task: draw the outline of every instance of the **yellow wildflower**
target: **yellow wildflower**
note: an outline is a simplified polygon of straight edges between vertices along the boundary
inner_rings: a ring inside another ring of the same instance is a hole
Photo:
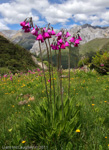
[[[106,136],[105,138],[107,138]]]
[[[103,101],[106,103],[108,101]]]
[[[78,130],[77,128],[76,132],[80,132],[79,128]]]
[[[93,107],[95,104],[92,104]]]
[[[22,143],[25,143],[27,141],[22,141]]]
[[[7,130],[10,132],[12,131],[12,128]]]

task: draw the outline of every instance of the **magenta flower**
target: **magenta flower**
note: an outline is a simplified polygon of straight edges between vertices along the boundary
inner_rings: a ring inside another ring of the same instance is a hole
[[[21,28],[25,31],[23,32],[30,32],[30,28]]]
[[[60,47],[61,49],[65,49],[65,46],[62,42],[62,45]]]
[[[7,77],[7,74],[6,74],[2,77]]]
[[[34,27],[31,32],[33,35],[38,36],[38,29],[37,31]]]
[[[52,30],[52,34],[50,35],[55,35],[56,34],[54,30]]]
[[[39,34],[36,39],[37,40],[42,40],[43,42],[43,36],[40,34]]]
[[[10,80],[12,81],[12,76],[10,76]]]
[[[45,32],[46,28],[46,27],[44,27],[43,29]]]
[[[44,32],[43,34],[43,38],[46,39],[46,38],[50,38],[50,34],[49,36],[48,32]]]
[[[26,24],[26,22],[24,21],[19,23],[21,24],[20,25],[24,27]]]
[[[76,43],[75,42],[74,47],[78,47],[78,44]]]
[[[51,82],[49,79],[48,82]]]
[[[55,50],[56,50],[56,46],[55,45],[51,45],[52,49]]]
[[[61,31],[55,36],[62,36],[62,32]]]
[[[31,73],[31,70],[28,70],[29,73]]]
[[[59,48],[57,44],[55,45],[51,44],[52,49],[55,50],[59,50]]]
[[[76,39],[75,42],[77,44],[79,44],[79,39]]]
[[[37,68],[37,71],[40,72],[40,70],[41,69]]]
[[[104,64],[100,64],[100,66],[104,66]]]
[[[30,30],[31,26],[30,26],[29,22],[25,24],[22,28],[24,31],[25,32],[30,32]]]
[[[49,28],[47,32],[48,32],[48,34],[52,35],[52,32]]]
[[[81,41],[82,41],[82,38],[79,36],[78,35],[78,40]]]
[[[31,28],[30,24],[28,23],[30,22],[26,23],[24,27]]]
[[[65,48],[66,47],[70,46],[68,42],[66,40],[65,44]]]
[[[61,39],[57,41],[62,44],[63,42],[63,40]]]
[[[65,36],[66,37],[70,37],[71,35],[68,31]]]
[[[61,36],[58,36],[57,40],[60,40],[61,38]]]
[[[44,41],[44,39],[41,39],[41,43],[45,42]]]
[[[68,40],[72,43],[76,42],[75,41],[75,37],[72,37],[72,38]]]

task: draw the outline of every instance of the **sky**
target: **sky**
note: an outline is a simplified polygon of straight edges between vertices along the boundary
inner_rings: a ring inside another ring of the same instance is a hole
[[[109,0],[0,0],[0,30],[17,30],[21,29],[20,22],[24,21],[26,17],[32,17],[33,19],[33,23],[38,26],[43,27],[49,23],[56,29],[65,28],[70,28],[76,25],[90,24],[94,26],[100,26],[104,27],[105,26],[109,26]]]

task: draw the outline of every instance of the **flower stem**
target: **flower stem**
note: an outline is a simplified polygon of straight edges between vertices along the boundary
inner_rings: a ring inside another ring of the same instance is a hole
[[[49,52],[46,40],[45,39],[45,44],[46,46],[48,59],[49,65],[49,71],[50,83],[50,100],[52,106],[51,95],[51,74],[50,63]]]
[[[70,55],[71,47],[71,43],[70,46],[68,56],[68,68],[69,72],[68,77],[69,82],[68,87],[68,98],[70,98]]]
[[[42,64],[42,67],[44,75],[45,85],[46,89],[46,93],[48,101],[49,103],[48,93],[46,80],[44,67],[42,56],[41,45],[39,40],[39,46],[40,52],[40,56]]]
[[[55,86],[53,73],[53,68],[52,55],[51,48],[49,38],[48,41],[50,49],[50,59],[52,67],[51,70],[52,68],[52,73],[53,85],[54,97],[54,105],[55,103]]]
[[[59,73],[60,87],[60,93],[61,97],[62,109],[62,114],[64,118],[64,114],[63,101],[63,97],[62,84],[62,80],[61,75],[62,77],[61,73],[62,69],[61,68],[61,49],[59,49]]]

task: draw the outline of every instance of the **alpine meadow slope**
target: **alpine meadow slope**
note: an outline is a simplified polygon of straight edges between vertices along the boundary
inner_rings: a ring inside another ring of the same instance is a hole
[[[0,68],[4,68],[8,69],[12,72],[14,73],[16,72],[23,71],[27,71],[29,69],[37,67],[37,65],[35,65],[34,61],[33,61],[31,56],[32,54],[25,49],[20,46],[16,44],[16,45],[11,42],[4,37],[0,35]]]

